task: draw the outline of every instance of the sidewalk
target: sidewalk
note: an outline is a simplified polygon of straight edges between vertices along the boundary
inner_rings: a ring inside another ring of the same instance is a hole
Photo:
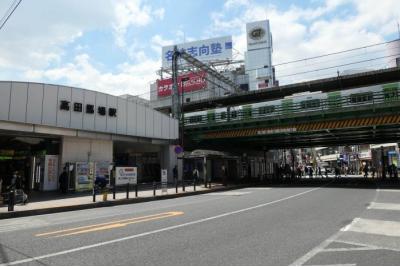
[[[84,209],[99,207],[113,206],[118,205],[144,202],[148,201],[166,199],[218,191],[240,188],[245,185],[240,185],[222,186],[224,185],[214,183],[211,188],[205,188],[204,185],[197,185],[195,192],[192,185],[185,187],[185,192],[182,191],[182,186],[178,187],[178,194],[176,194],[176,189],[170,187],[167,192],[162,193],[161,189],[156,189],[156,195],[153,196],[153,189],[141,190],[138,191],[138,196],[136,199],[134,188],[132,187],[129,193],[129,199],[126,198],[126,192],[117,192],[114,201],[112,192],[108,194],[107,201],[103,201],[103,197],[100,193],[96,195],[96,202],[93,202],[93,197],[91,193],[71,193],[66,195],[62,195],[59,193],[45,193],[41,196],[39,195],[28,200],[26,205],[20,204],[14,205],[14,212],[8,212],[8,206],[4,205],[0,206],[0,219],[43,214]]]

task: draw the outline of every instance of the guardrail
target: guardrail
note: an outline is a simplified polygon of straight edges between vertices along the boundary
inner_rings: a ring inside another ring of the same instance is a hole
[[[153,190],[153,197],[155,197],[157,190],[163,188],[163,182],[155,182],[119,185],[108,186],[101,189],[98,185],[94,186],[92,192],[93,202],[96,202],[96,196],[102,193],[104,202],[108,199],[104,196],[111,192],[113,193],[113,199],[116,199],[116,192],[126,190],[126,199],[130,199],[129,194],[133,185],[136,199],[139,195],[140,191],[146,191]],[[175,188],[175,193],[178,194],[178,189],[180,185],[182,188],[182,192],[186,192],[186,187],[191,186],[193,187],[193,191],[195,191],[199,181],[198,179],[189,179],[184,180],[177,180],[171,183],[171,182],[166,184],[166,189]],[[211,182],[205,181],[203,186],[207,187],[207,183],[210,189],[211,187]]]

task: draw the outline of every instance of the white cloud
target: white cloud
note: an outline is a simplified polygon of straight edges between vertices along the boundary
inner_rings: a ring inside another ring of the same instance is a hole
[[[326,0],[315,8],[301,7],[293,5],[283,10],[271,4],[258,4],[251,0],[247,1],[233,0],[227,0],[223,9],[219,12],[211,13],[213,23],[209,30],[210,35],[226,34],[228,32],[234,33],[233,37],[234,47],[242,53],[246,50],[246,43],[245,24],[252,21],[269,19],[274,43],[273,63],[275,64],[358,47],[381,42],[385,40],[385,36],[396,31],[396,21],[400,16],[400,1],[394,0],[381,1],[378,8],[375,0],[362,1],[352,0]],[[240,13],[230,17],[230,10],[236,6],[240,6]],[[350,7],[354,8],[351,12],[347,12]]]
[[[95,66],[88,54],[80,54],[75,57],[73,62],[63,64],[61,67],[51,68],[44,70],[39,70],[31,69],[26,71],[25,75],[29,80],[36,81],[50,80],[58,82],[68,81],[68,85],[76,86],[116,95],[128,94],[137,95],[141,95],[142,97],[149,98],[149,84],[156,79],[155,71],[161,64],[159,60],[152,60],[146,57],[144,53],[138,53],[139,64],[132,64],[127,62],[120,65],[117,73],[99,71]]]
[[[165,11],[163,8],[155,9],[148,5],[144,5],[141,0],[128,0],[124,1],[118,1],[116,5],[114,10],[116,19],[114,27],[117,45],[121,47],[125,47],[126,43],[125,36],[129,27],[131,26],[142,27],[147,25],[151,23],[155,19],[163,19]]]
[[[108,26],[107,24],[112,20],[112,12],[109,12],[111,5],[109,1],[96,1],[92,0],[82,1],[77,0],[65,1],[61,1],[42,0],[40,6],[34,1],[23,1],[10,19],[0,33],[0,69],[12,69],[17,71],[35,68],[46,68],[50,63],[58,62],[64,51],[64,47],[83,35],[84,32],[96,29],[102,29]],[[93,12],[93,5],[96,5],[96,12]]]

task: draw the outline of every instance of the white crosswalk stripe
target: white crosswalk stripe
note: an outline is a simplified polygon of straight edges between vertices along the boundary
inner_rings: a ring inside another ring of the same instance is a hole
[[[355,219],[353,222],[342,230],[343,231],[361,232],[362,233],[382,235],[389,236],[393,236],[400,237],[400,222],[395,221],[375,220],[359,218]]]
[[[387,210],[391,210],[400,211],[400,204],[394,203],[387,203],[371,202],[369,207],[367,208],[370,209],[374,209]]]

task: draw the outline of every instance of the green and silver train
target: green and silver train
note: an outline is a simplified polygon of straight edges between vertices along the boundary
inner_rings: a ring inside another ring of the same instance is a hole
[[[327,93],[319,92],[306,92],[289,96],[282,99],[246,105],[236,106],[228,108],[220,108],[203,111],[193,112],[185,114],[185,125],[194,125],[233,121],[246,120],[283,115],[287,115],[295,113],[314,111],[334,110],[348,108],[363,105],[377,104],[391,102],[400,100],[400,82],[364,87]]]

